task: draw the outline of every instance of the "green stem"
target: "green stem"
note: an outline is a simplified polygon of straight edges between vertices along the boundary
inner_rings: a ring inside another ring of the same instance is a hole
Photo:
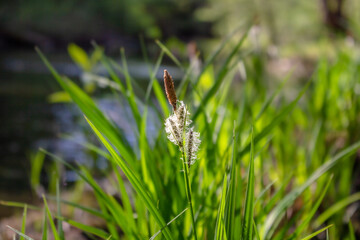
[[[189,172],[188,166],[185,162],[185,154],[183,150],[183,159],[184,177],[187,197],[190,209],[192,221],[192,225],[193,231],[194,239],[197,240],[196,228],[194,214],[192,203],[191,193],[191,189],[190,184],[188,170]]]

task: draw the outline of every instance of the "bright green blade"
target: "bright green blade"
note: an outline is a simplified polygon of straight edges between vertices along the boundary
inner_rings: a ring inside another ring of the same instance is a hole
[[[25,204],[26,205],[28,209],[38,210],[42,209],[36,206],[23,203],[11,201],[0,201],[0,205],[8,206],[13,207],[25,208]]]
[[[46,209],[43,209],[43,218],[42,222],[43,220],[42,227],[42,240],[47,240],[48,238],[47,234],[48,230],[47,219],[47,213]]]
[[[43,198],[46,214],[47,214],[47,218],[50,224],[51,229],[53,233],[54,239],[57,240],[61,240],[59,234],[58,234],[56,226],[53,220],[53,218],[47,203],[45,196],[43,194]]]
[[[229,65],[231,61],[235,56],[239,49],[242,45],[247,36],[248,31],[246,31],[243,35],[242,37],[229,55],[225,61],[219,73],[216,78],[216,80],[214,84],[202,99],[200,103],[201,105],[196,111],[193,116],[193,120],[195,120],[199,117],[200,113],[202,113],[209,101],[217,92],[225,78],[227,74],[231,69]]]
[[[171,52],[167,47],[158,40],[156,40],[156,44],[160,47],[165,54],[170,57],[170,58],[176,65],[182,69],[184,69],[183,65],[180,62]]]
[[[235,133],[235,123],[234,121],[233,134],[233,146],[231,159],[230,174],[230,181],[229,188],[227,194],[226,201],[225,224],[227,236],[229,239],[233,239],[234,235],[235,218],[235,214],[236,202],[235,204],[236,196],[236,189],[237,191],[236,184],[237,179],[236,168],[236,158],[235,160],[236,154],[237,140],[237,136]]]
[[[105,219],[109,219],[111,218],[110,215],[109,215],[98,210],[93,208],[87,207],[80,205],[80,204],[65,200],[61,199],[60,200],[61,202],[70,206],[72,206],[81,210],[89,213],[95,216]],[[48,196],[46,197],[51,200],[57,200],[53,198],[55,197]]]
[[[254,195],[255,184],[254,163],[254,136],[253,129],[252,127],[251,138],[251,143],[250,160],[248,174],[248,180],[245,199],[244,210],[244,215],[242,223],[243,223],[242,230],[242,239],[252,239],[253,237],[253,226],[252,221],[253,223],[254,207],[254,200],[255,202]]]
[[[314,237],[324,231],[333,226],[333,224],[332,224],[330,225],[329,225],[317,231],[312,234],[309,235],[304,238],[300,239],[303,240],[308,240]]]
[[[257,227],[255,222],[253,219],[253,226],[255,234],[256,240],[261,240],[260,235],[259,235]]]
[[[61,220],[66,222],[75,227],[85,232],[90,233],[99,237],[106,239],[110,237],[108,233],[100,229],[87,225],[74,221],[69,219],[61,218]]]
[[[221,201],[218,210],[216,225],[215,238],[213,239],[217,240],[221,240],[225,238],[226,236],[226,232],[224,220],[224,215],[226,199],[227,185],[227,175],[225,174],[223,182],[222,192]]]
[[[43,152],[39,151],[38,151],[35,156],[32,160],[31,166],[30,181],[32,187],[35,192],[37,188],[40,184],[40,179],[41,169],[42,169],[45,157],[45,155]]]
[[[185,209],[170,221],[166,224],[168,226],[179,217],[189,209],[187,208],[185,208]],[[152,236],[149,240],[152,240],[156,238],[161,232],[164,228],[164,227],[161,229]]]
[[[139,195],[142,199],[144,203],[147,207],[149,211],[153,216],[160,227],[166,226],[166,224],[157,208],[153,202],[149,195],[145,189],[144,184],[140,182],[139,178],[135,174],[119,156],[116,152],[112,146],[103,136],[96,127],[92,124],[90,120],[86,118],[86,119],[93,130],[100,140],[111,154],[114,160],[120,167],[129,180],[135,190]],[[163,232],[165,239],[172,239],[169,229],[165,228]]]
[[[332,175],[327,182],[327,183],[325,187],[320,196],[310,211],[310,212],[307,213],[307,217],[302,221],[301,225],[297,227],[295,231],[289,238],[290,239],[296,239],[300,234],[308,225],[311,219],[312,219],[316,212],[322,202],[323,198],[324,198],[329,187],[332,179]]]
[[[210,65],[213,64],[213,63],[220,53],[224,48],[230,41],[234,35],[244,28],[244,25],[239,25],[229,34],[226,36],[218,46],[211,54],[206,60],[203,67],[202,67],[201,71],[194,84],[194,87],[196,87],[199,81],[201,76]],[[245,26],[247,30],[244,31],[247,32],[251,25],[247,26]]]
[[[300,91],[298,95],[290,104],[283,108],[281,112],[276,116],[275,116],[269,124],[259,133],[254,137],[254,144],[258,143],[258,142],[270,133],[284,118],[288,116],[288,115],[294,108],[307,89],[310,85],[310,81],[309,81],[304,88]],[[250,142],[246,147],[239,152],[238,157],[239,158],[250,150]]]
[[[57,161],[63,164],[68,167],[74,171],[86,182],[92,187],[96,196],[98,196],[98,202],[100,206],[104,206],[105,207],[101,210],[105,213],[107,208],[112,216],[114,221],[120,226],[124,233],[130,236],[136,234],[135,226],[131,220],[127,218],[122,207],[118,203],[113,196],[106,194],[100,186],[96,182],[93,178],[91,174],[82,166],[81,171],[72,166],[72,165],[53,154],[50,153],[43,149],[40,149]],[[113,233],[113,237],[116,238],[114,234]]]
[[[27,210],[27,205],[25,204],[23,212],[22,224],[21,231],[24,235],[26,231],[26,226]],[[21,235],[20,240],[24,240],[24,239]]]
[[[276,224],[274,224],[278,218],[282,215],[285,209],[289,207],[302,192],[320,177],[334,166],[341,160],[345,159],[355,153],[360,147],[360,141],[343,150],[332,158],[332,159],[326,162],[320,167],[308,178],[306,182],[298,187],[293,189],[290,193],[285,196],[270,213],[267,217],[264,226],[262,233],[262,239],[267,239],[272,237],[268,235],[270,229],[276,227]]]
[[[78,105],[81,110],[95,126],[100,127],[101,125],[104,134],[119,151],[126,161],[130,164],[132,164],[135,158],[134,154],[128,143],[122,141],[126,138],[122,138],[119,134],[119,131],[105,116],[100,110],[91,98],[81,89],[74,83],[68,79],[61,77],[42,53],[38,48],[35,49],[45,64],[63,89],[68,92],[74,102]]]
[[[352,203],[360,200],[360,192],[356,193],[343,199],[336,203],[321,214],[317,219],[315,223],[315,227],[318,227],[333,215],[350,204]]]
[[[349,239],[352,240],[356,240],[356,238],[353,226],[351,221],[349,221]]]
[[[255,119],[255,122],[259,119],[271,104],[276,96],[278,95],[285,85],[290,78],[292,71],[291,72],[287,74],[287,76],[283,79],[281,83],[278,87],[264,103],[261,108],[261,109],[257,115]]]

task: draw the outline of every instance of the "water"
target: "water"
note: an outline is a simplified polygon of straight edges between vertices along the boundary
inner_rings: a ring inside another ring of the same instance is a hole
[[[34,52],[21,55],[17,53],[4,56],[0,59],[0,121],[0,147],[1,157],[0,180],[0,200],[15,200],[26,201],[30,196],[29,176],[30,170],[30,155],[35,152],[41,147],[64,158],[66,161],[82,163],[94,168],[103,169],[107,167],[107,162],[101,158],[87,153],[81,145],[60,137],[61,134],[69,134],[75,141],[80,143],[94,139],[94,135],[86,124],[78,108],[72,104],[59,103],[53,104],[49,103],[48,98],[50,94],[60,90],[58,84],[41,62],[38,56]],[[111,91],[100,91],[94,96],[100,108],[123,130],[129,143],[136,146],[136,134],[130,123],[134,122],[131,118],[130,110],[123,107],[120,102],[105,93]],[[81,74],[81,70],[64,56],[60,55],[50,58],[59,72],[70,76],[74,79],[78,79]],[[146,65],[129,61],[129,69],[131,74],[143,79],[148,76]],[[149,123],[148,136],[154,135],[161,124]],[[71,172],[66,172],[66,181],[74,181],[77,177]],[[178,70],[167,67],[176,76],[180,74]],[[161,79],[162,71],[160,70],[157,77]],[[142,87],[146,88],[147,82],[143,81]],[[149,112],[149,119],[155,113]],[[99,72],[105,71],[99,67]],[[55,63],[52,59],[56,59]]]

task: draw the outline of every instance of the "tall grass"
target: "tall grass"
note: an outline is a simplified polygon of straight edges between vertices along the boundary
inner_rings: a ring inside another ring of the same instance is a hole
[[[95,99],[69,78],[59,75],[39,49],[38,53],[61,87],[82,112],[90,130],[98,137],[98,142],[82,144],[85,148],[108,159],[111,170],[106,178],[118,191],[114,196],[103,189],[87,167],[82,165],[74,166],[45,150],[39,150],[52,159],[75,171],[80,179],[90,186],[98,205],[97,209],[84,206],[81,201],[71,201],[61,198],[59,190],[55,200],[58,204],[58,211],[50,211],[46,200],[54,199],[49,196],[44,197],[44,213],[43,236],[53,235],[55,239],[64,239],[63,229],[55,223],[65,222],[91,236],[96,236],[101,239],[191,239],[196,231],[197,239],[309,239],[316,235],[325,240],[325,231],[330,239],[355,239],[350,219],[344,219],[345,210],[349,204],[359,200],[359,196],[351,187],[355,177],[353,170],[360,146],[359,135],[360,100],[359,91],[360,64],[350,52],[339,52],[336,62],[321,60],[311,79],[302,84],[288,76],[281,82],[268,81],[264,72],[265,58],[245,50],[246,30],[240,37],[238,32],[225,39],[208,59],[200,70],[181,62],[160,42],[160,54],[154,65],[148,61],[150,81],[145,91],[139,88],[140,83],[131,77],[127,67],[125,52],[121,50],[122,62],[120,65],[101,53],[101,63],[109,73],[108,85],[115,97],[121,96],[132,114],[126,118],[132,121],[137,143],[135,148],[122,134],[121,130],[98,106]],[[147,136],[150,109],[155,112],[156,119],[162,126],[169,115],[171,106],[167,103],[161,80],[155,77],[164,56],[167,56],[183,69],[184,79],[175,82],[175,87],[192,113],[191,117],[193,124],[200,132],[202,142],[197,161],[189,172],[176,146],[168,142],[164,127],[160,128],[154,138]],[[72,220],[70,216],[61,216],[62,205],[70,205],[103,220],[104,228],[100,229]],[[42,163],[42,156],[38,155],[33,167],[33,184],[38,186],[39,167]],[[190,212],[187,195],[190,188],[194,214]],[[189,186],[184,183],[183,170],[187,175]],[[14,231],[24,237],[26,233],[24,229]],[[24,217],[29,208],[24,206]],[[238,77],[243,75],[243,81],[237,81]]]

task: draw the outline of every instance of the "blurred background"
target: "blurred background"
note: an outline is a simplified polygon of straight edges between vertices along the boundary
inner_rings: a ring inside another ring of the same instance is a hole
[[[58,92],[60,88],[34,50],[34,46],[39,46],[61,73],[79,81],[85,81],[87,90],[97,96],[101,107],[110,111],[121,111],[110,101],[103,96],[103,92],[86,83],[86,77],[82,74],[84,69],[93,71],[98,62],[97,54],[92,45],[92,41],[104,47],[105,52],[116,59],[120,57],[120,48],[124,48],[131,73],[138,79],[146,81],[148,74],[142,49],[145,48],[151,62],[158,56],[160,49],[155,40],[160,40],[181,61],[188,62],[198,55],[200,60],[204,59],[226,36],[239,26],[247,24],[252,25],[249,35],[252,45],[247,47],[267,61],[259,61],[265,71],[257,74],[274,79],[281,79],[293,68],[294,81],[308,80],[320,59],[336,60],[339,49],[359,53],[360,27],[360,0],[310,0],[306,1],[284,0],[271,1],[263,0],[182,0],[138,0],[104,1],[15,0],[0,2],[0,151],[1,155],[0,180],[0,195],[2,200],[31,201],[32,197],[29,184],[29,165],[37,148],[42,147],[63,157],[68,161],[86,162],[101,170],[107,167],[102,159],[95,159],[90,164],[87,159],[92,158],[80,146],[58,136],[71,133],[79,143],[89,137],[79,128],[77,120],[83,117],[74,106],[65,103],[66,99]],[[165,58],[162,67],[170,68],[175,79],[180,78],[180,73],[169,57]],[[84,50],[91,56],[91,61],[72,61]],[[0,218],[9,216],[12,209],[0,206]],[[67,180],[71,182],[72,174],[68,173]],[[119,124],[127,124],[119,120]],[[126,135],[131,138],[131,133]]]

